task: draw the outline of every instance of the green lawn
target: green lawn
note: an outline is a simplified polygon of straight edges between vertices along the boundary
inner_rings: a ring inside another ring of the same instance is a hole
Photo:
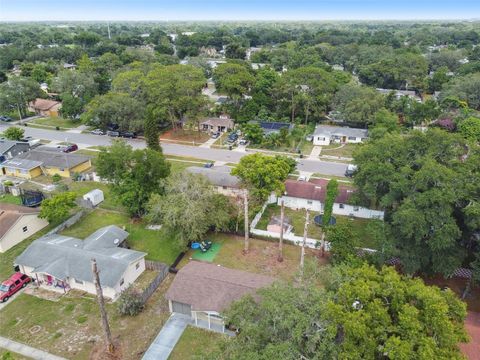
[[[14,196],[10,194],[2,194],[4,195],[0,195],[0,203],[5,203],[17,205],[21,205],[21,198],[18,196]]]
[[[0,360],[26,360],[30,359],[19,354],[11,352],[11,351],[4,350],[0,348]]]
[[[48,117],[46,118],[42,118],[31,121],[31,125],[32,124],[47,126],[64,128],[68,129],[77,127],[81,125],[81,123],[74,123],[72,120],[66,119],[59,117]]]
[[[187,168],[193,166],[197,167],[201,167],[203,163],[194,162],[190,162],[180,161],[173,159],[168,159],[167,157],[167,160],[170,164],[171,173],[173,174],[175,173],[184,171]]]
[[[249,254],[243,254],[244,244],[244,237],[220,233],[218,234],[210,234],[205,237],[215,243],[221,244],[220,250],[215,257],[212,262],[226,267],[275,277],[280,279],[291,280],[298,272],[300,259],[301,247],[285,243],[283,247],[283,254],[284,258],[283,262],[277,262],[278,250],[278,240],[272,241],[261,240],[250,238]],[[317,258],[318,250],[307,249],[306,254],[306,258],[311,259],[316,259],[321,267],[329,261],[325,258]],[[189,250],[178,267],[180,268],[189,262],[195,251]]]
[[[359,147],[359,144],[348,144],[350,143],[344,144],[335,144],[337,143],[326,146],[322,146],[321,156],[322,155],[326,155],[344,157],[352,157],[353,153],[354,150]]]
[[[83,182],[70,182],[68,185],[69,191],[77,192],[78,196],[82,196],[94,189],[101,189],[104,193],[104,201],[98,205],[100,208],[112,210],[123,211],[123,207],[117,202],[115,197],[111,193],[111,189],[110,185],[102,183],[90,181]]]
[[[175,246],[176,244],[174,240],[170,238],[166,231],[162,229],[158,231],[145,229],[146,225],[144,222],[132,222],[126,214],[119,212],[97,209],[84,216],[81,220],[71,227],[63,231],[61,234],[76,237],[83,239],[95,231],[102,227],[110,225],[116,225],[120,227],[125,227],[125,230],[130,234],[127,239],[127,243],[132,249],[148,253],[147,259],[171,264],[178,255],[179,251]]]
[[[20,295],[3,309],[0,318],[0,335],[54,354],[76,360],[90,359],[93,347],[101,346],[103,337],[98,306],[93,296],[87,296],[75,291],[71,291],[56,301],[45,300],[38,297],[25,294]],[[168,317],[168,305],[164,297],[173,277],[168,276],[147,303],[144,311],[135,317],[125,316],[120,316],[117,312],[115,304],[110,303],[106,305],[112,334],[116,342],[121,344],[122,359],[133,360],[139,359],[158,333]]]
[[[372,238],[369,233],[368,224],[373,221],[379,221],[377,220],[366,219],[356,218],[352,218],[345,216],[332,215],[336,218],[338,224],[343,224],[347,223],[351,226],[354,233],[358,238],[360,242],[359,247],[373,248],[374,249],[378,247],[378,246]]]
[[[168,359],[171,360],[194,360],[207,359],[211,357],[213,352],[216,350],[220,342],[228,340],[226,336],[221,334],[206,330],[190,326],[188,326],[175,346]]]
[[[289,209],[290,208],[285,208],[285,217],[290,218],[290,223],[293,227],[293,232],[298,236],[303,236],[305,220],[305,211]],[[269,222],[271,218],[275,215],[280,216],[280,207],[275,204],[270,204],[266,209],[262,217],[258,223],[257,228],[261,230],[266,230]],[[310,212],[310,223],[308,227],[308,237],[320,240],[322,235],[321,228],[313,223],[313,218],[316,214]]]

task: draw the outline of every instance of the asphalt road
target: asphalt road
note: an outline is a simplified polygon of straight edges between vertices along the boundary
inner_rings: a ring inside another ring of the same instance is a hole
[[[232,163],[238,163],[242,157],[251,153],[250,151],[244,152],[239,152],[213,148],[205,148],[161,142],[164,154],[168,155],[192,157],[213,161],[220,161]],[[67,141],[86,146],[104,146],[111,144],[112,138],[105,136],[77,133],[69,133],[61,131],[24,127],[25,132],[25,136],[53,141]],[[329,162],[317,160],[299,159],[297,167],[298,170],[326,175],[343,176],[345,172],[347,165],[343,163]],[[138,139],[127,139],[126,141],[134,148],[145,148],[145,141]],[[0,127],[0,132],[9,126],[1,124]]]

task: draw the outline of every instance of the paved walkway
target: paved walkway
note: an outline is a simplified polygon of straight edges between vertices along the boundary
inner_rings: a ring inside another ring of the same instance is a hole
[[[200,147],[205,148],[210,148],[220,137],[216,138],[211,138],[204,143],[200,145]]]
[[[322,150],[322,147],[320,146],[314,146],[309,156],[309,160],[319,160],[319,156]]]
[[[26,357],[31,358],[37,360],[66,360],[66,359],[46,352],[17,342],[11,340],[0,336],[0,347],[12,352],[17,353]]]
[[[191,318],[174,312],[167,321],[144,355],[142,360],[167,360],[170,354],[183,333],[187,325],[191,323]]]

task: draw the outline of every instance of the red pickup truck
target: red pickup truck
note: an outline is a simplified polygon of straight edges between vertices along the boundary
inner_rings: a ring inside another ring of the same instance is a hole
[[[5,302],[12,296],[22,288],[24,288],[31,280],[31,278],[24,274],[20,273],[16,273],[7,280],[0,285],[0,301]]]

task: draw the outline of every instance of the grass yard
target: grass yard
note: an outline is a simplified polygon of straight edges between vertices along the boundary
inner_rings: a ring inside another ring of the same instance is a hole
[[[348,223],[352,227],[352,231],[356,234],[360,242],[359,246],[362,247],[377,249],[378,245],[370,235],[368,227],[369,223],[376,220],[356,218],[352,218],[345,216],[333,215],[336,219],[338,224],[344,224]]]
[[[93,296],[83,296],[77,292],[72,291],[55,301],[46,300],[23,293],[5,307],[0,318],[0,335],[61,356],[80,360],[89,359],[93,349],[97,354],[102,345],[102,333],[98,306]],[[107,310],[112,334],[119,347],[122,359],[133,360],[140,359],[165,322],[169,315],[168,304],[164,297],[173,277],[169,275],[163,282],[147,303],[144,311],[135,317],[121,316],[117,313],[115,304],[107,304]]]
[[[339,180],[343,182],[349,183],[353,183],[353,179],[352,181],[351,178],[343,177],[344,176],[339,176],[327,175],[318,173],[314,173],[311,177],[312,178],[318,178],[330,180],[330,179],[334,179]]]
[[[227,336],[221,334],[191,326],[188,326],[183,333],[173,350],[168,359],[171,360],[197,360],[210,358],[217,347],[222,341],[228,341]]]
[[[173,174],[175,173],[184,171],[187,168],[192,166],[201,167],[203,166],[203,163],[195,162],[191,162],[174,159],[168,159],[167,157],[167,160],[170,164],[171,173]]]
[[[10,194],[2,194],[4,195],[0,195],[0,203],[4,203],[17,205],[21,205],[21,200],[20,196],[14,196]]]
[[[293,227],[293,231],[295,235],[299,236],[303,236],[304,227],[305,221],[305,211],[300,210],[296,210],[285,208],[285,217],[290,218],[290,223]],[[266,230],[269,222],[271,218],[275,215],[280,216],[280,207],[275,204],[268,205],[262,217],[258,223],[257,228],[261,230]],[[313,218],[316,214],[310,212],[310,223],[308,227],[308,237],[320,240],[322,235],[322,232],[320,227],[314,224]]]
[[[359,144],[352,144],[349,143],[345,144],[331,144],[327,146],[322,146],[322,148],[321,155],[325,155],[343,157],[349,157],[351,158],[355,149],[358,148]]]
[[[81,125],[81,123],[74,123],[73,121],[59,117],[48,117],[46,118],[41,118],[33,120],[30,122],[31,124],[47,126],[52,127],[57,127],[57,126],[61,128],[69,129],[77,127]]]
[[[24,357],[24,356],[10,351],[4,350],[0,348],[0,360],[27,360],[31,358]]]
[[[73,181],[68,183],[69,191],[72,191],[78,194],[78,196],[82,196],[90,191],[95,189],[99,189],[103,191],[104,195],[104,201],[98,205],[100,208],[104,209],[122,211],[123,209],[121,205],[117,202],[115,197],[112,195],[110,186],[107,184],[92,181],[76,182]]]
[[[173,239],[170,239],[167,233],[163,229],[159,230],[149,230],[145,228],[146,224],[142,222],[137,222],[133,223],[127,215],[123,213],[101,209],[97,209],[84,216],[81,220],[71,227],[63,231],[61,234],[75,237],[83,239],[95,231],[102,227],[110,225],[116,225],[120,227],[125,227],[125,230],[130,234],[127,239],[127,243],[132,249],[148,253],[147,259],[163,262],[170,265],[175,259],[179,252]]]
[[[195,142],[196,146],[206,141],[210,138],[209,134],[205,132],[192,130],[176,129],[178,130],[169,130],[164,133],[160,135],[160,139],[163,140],[179,141],[188,142]]]
[[[242,270],[276,277],[281,279],[288,280],[292,279],[296,275],[299,268],[301,247],[284,243],[284,262],[277,262],[278,248],[278,242],[254,239],[250,238],[250,249],[247,255],[243,255],[244,243],[244,238],[237,236],[225,234],[212,234],[206,237],[214,242],[219,242],[222,246],[213,261],[214,264],[218,264],[229,268]],[[193,251],[190,249],[178,267],[180,268],[190,261]],[[319,252],[318,250],[306,249],[306,257],[313,259]],[[318,258],[318,261],[323,265],[327,263],[327,258]]]

